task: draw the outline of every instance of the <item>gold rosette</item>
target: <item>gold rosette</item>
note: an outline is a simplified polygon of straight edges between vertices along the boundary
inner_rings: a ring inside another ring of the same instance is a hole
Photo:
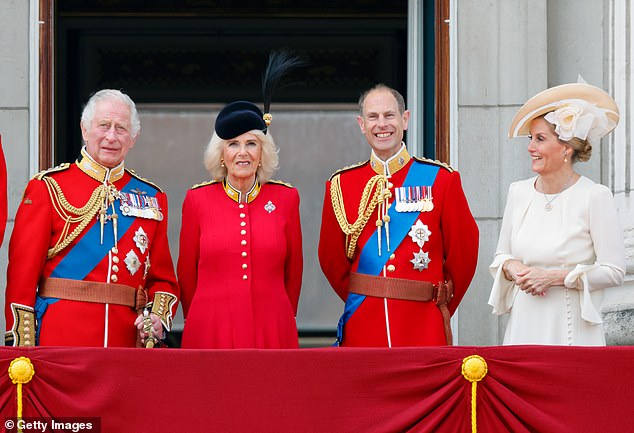
[[[16,384],[17,388],[17,418],[22,418],[22,385],[26,383],[30,382],[35,373],[34,367],[29,358],[25,357],[20,357],[14,359],[10,364],[8,371],[9,376],[13,384]]]
[[[472,433],[477,433],[477,412],[476,408],[477,386],[477,382],[481,381],[486,375],[488,372],[488,367],[486,361],[481,357],[477,355],[472,355],[463,359],[461,371],[466,380],[472,383],[471,404]]]

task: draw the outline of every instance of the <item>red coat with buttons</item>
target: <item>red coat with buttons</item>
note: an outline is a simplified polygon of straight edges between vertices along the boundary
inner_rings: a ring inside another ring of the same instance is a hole
[[[100,238],[99,222],[95,217],[73,242],[52,258],[47,259],[47,251],[55,246],[65,230],[65,223],[56,211],[44,180],[34,178],[28,183],[16,216],[14,229],[10,238],[5,305],[6,328],[9,332],[17,325],[14,306],[23,306],[31,310],[35,307],[38,323],[39,346],[120,346],[135,347],[137,340],[137,330],[134,323],[138,313],[132,306],[74,301],[62,299],[42,298],[38,296],[38,284],[41,279],[51,277],[127,285],[136,289],[146,288],[151,302],[156,292],[166,292],[178,298],[178,289],[167,237],[167,196],[151,184],[126,172],[113,184],[119,191],[136,187],[148,196],[156,198],[163,217],[162,221],[137,217],[124,217],[119,210],[119,199],[114,202],[118,215],[118,247],[114,249],[114,236],[112,220],[105,223],[103,244]],[[87,175],[74,163],[65,168],[52,170],[45,175],[55,179],[68,203],[76,207],[82,207],[87,203],[93,192],[102,183]],[[141,230],[147,237],[147,247],[142,249],[134,238]],[[174,315],[177,304],[170,305],[170,316]],[[137,258],[134,262],[125,263],[128,256]],[[79,224],[75,222],[70,225],[71,233]]]
[[[412,164],[429,164],[440,165],[432,187],[434,209],[430,212],[421,212],[416,219],[426,225],[431,233],[421,250],[428,253],[430,261],[426,269],[417,271],[411,261],[421,248],[407,235],[399,245],[392,245],[392,250],[388,252],[384,241],[381,254],[390,256],[385,265],[385,275],[389,277],[426,281],[436,284],[441,281],[452,280],[454,285],[454,296],[448,306],[452,315],[465,293],[475,272],[478,249],[478,228],[468,206],[458,173],[432,161],[411,159],[404,167],[392,174],[389,180],[392,185],[391,191],[402,185]],[[405,300],[387,299],[367,296],[348,319],[343,328],[342,346],[388,346],[388,331],[391,346],[412,346],[447,345],[441,312],[434,302],[422,302]],[[348,297],[348,284],[350,272],[356,272],[359,266],[360,253],[376,230],[377,210],[371,217],[359,236],[353,259],[347,258],[345,249],[346,238],[335,216],[331,199],[331,181],[326,183],[319,248],[320,265],[326,277],[337,294],[345,301]],[[348,222],[356,220],[362,193],[369,179],[377,174],[368,162],[356,167],[342,170],[340,174],[340,183]],[[374,244],[367,247],[376,249]],[[395,197],[390,200],[393,205]]]
[[[186,321],[182,341],[182,348],[293,348],[299,346],[295,320],[302,279],[302,240],[299,211],[299,196],[297,190],[286,185],[271,182],[263,184],[257,196],[250,203],[238,203],[227,195],[220,181],[189,190],[184,201],[177,272],[182,292],[182,303]]]

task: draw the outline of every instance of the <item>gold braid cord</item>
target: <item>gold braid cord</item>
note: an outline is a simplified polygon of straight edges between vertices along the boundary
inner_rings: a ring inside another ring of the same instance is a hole
[[[47,258],[50,259],[69,245],[72,241],[76,239],[90,222],[99,212],[107,199],[110,204],[115,199],[110,192],[110,187],[106,186],[102,184],[94,190],[88,202],[82,207],[78,208],[70,204],[67,200],[59,184],[53,178],[45,177],[44,178],[53,207],[61,219],[65,221],[64,228],[57,242],[54,247],[48,250]],[[69,233],[71,224],[75,224],[80,223],[73,231]]]
[[[363,191],[362,197],[359,205],[357,218],[355,222],[350,224],[347,219],[340,182],[340,175],[336,175],[331,180],[331,188],[330,192],[333,209],[337,220],[342,230],[346,236],[346,254],[349,259],[353,257],[358,238],[378,204],[385,199],[385,194],[390,192],[386,187],[387,179],[384,175],[375,175],[368,181]]]

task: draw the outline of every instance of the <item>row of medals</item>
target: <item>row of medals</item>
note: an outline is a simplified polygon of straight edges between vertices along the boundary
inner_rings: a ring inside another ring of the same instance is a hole
[[[430,212],[434,207],[431,186],[411,186],[407,187],[399,187],[395,188],[395,210],[398,212]]]

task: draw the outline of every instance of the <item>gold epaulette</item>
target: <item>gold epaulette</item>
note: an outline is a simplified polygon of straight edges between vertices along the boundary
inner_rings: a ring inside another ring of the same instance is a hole
[[[195,189],[213,184],[220,182],[222,180],[210,180],[212,181],[208,181],[193,185],[190,189]]]
[[[329,180],[332,180],[333,177],[346,171],[356,168],[360,167],[370,162],[369,158],[368,160],[362,161],[352,165],[346,166],[336,171],[330,176]]]
[[[280,185],[285,186],[289,188],[293,188],[293,186],[289,183],[279,180],[269,180],[268,183],[271,183]]]
[[[455,171],[453,167],[446,163],[442,162],[438,160],[432,160],[427,158],[414,156],[413,158],[418,161],[424,163],[431,164],[443,167],[444,168],[451,172]]]
[[[148,184],[156,189],[160,192],[163,193],[163,191],[159,186],[145,178],[142,177],[135,173],[135,171],[131,169],[127,168],[126,167],[125,171],[135,178],[143,182]]]
[[[63,163],[55,167],[40,171],[40,172],[33,176],[33,179],[42,180],[44,176],[46,176],[53,173],[62,171],[66,170],[70,167],[70,163]]]

